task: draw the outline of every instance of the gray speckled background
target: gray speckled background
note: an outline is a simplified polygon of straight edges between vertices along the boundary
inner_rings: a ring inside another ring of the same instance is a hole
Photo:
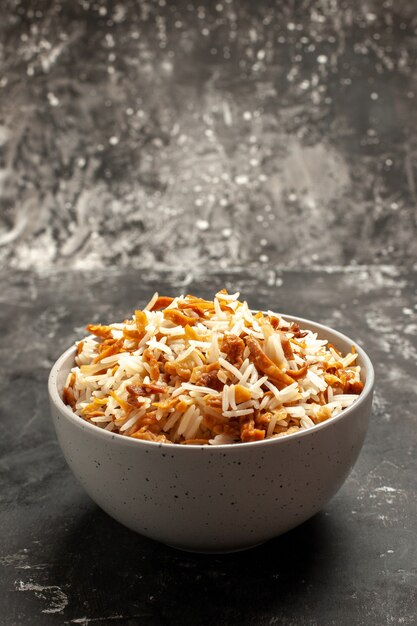
[[[413,2],[369,1],[260,2],[234,1],[193,3],[180,1],[71,2],[6,0],[0,27],[0,259],[15,268],[43,270],[53,267],[83,269],[126,266],[180,269],[258,265],[293,267],[378,263],[415,263],[417,249],[416,190],[417,134],[416,12]]]
[[[2,0],[0,22],[0,610],[0,625],[21,626],[112,624],[159,626],[384,626],[417,624],[417,382],[417,8],[414,0],[220,0],[195,2],[178,0]],[[87,497],[66,466],[48,416],[47,377],[55,358],[85,332],[86,323],[121,320],[147,301],[155,290],[168,295],[189,291],[209,298],[222,286],[241,293],[253,308],[271,308],[331,325],[360,341],[375,364],[377,385],[369,433],[357,465],[338,495],[315,517],[293,531],[251,551],[237,555],[203,557],[181,553],[132,533],[109,518]]]

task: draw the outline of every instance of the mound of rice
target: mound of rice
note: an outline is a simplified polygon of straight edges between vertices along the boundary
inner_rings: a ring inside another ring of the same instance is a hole
[[[136,310],[132,319],[108,325],[88,325],[90,336],[77,343],[76,365],[69,374],[62,399],[81,418],[103,429],[137,439],[184,444],[232,444],[238,442],[251,442],[285,435],[309,428],[328,419],[352,404],[363,389],[355,349],[344,356],[327,341],[272,312],[253,314],[246,303],[238,300],[240,293],[230,294],[222,289],[211,302],[194,296],[160,297],[156,292],[144,310]]]

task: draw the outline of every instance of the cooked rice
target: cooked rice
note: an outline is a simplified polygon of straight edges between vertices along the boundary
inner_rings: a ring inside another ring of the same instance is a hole
[[[87,326],[90,336],[77,343],[76,365],[69,374],[62,398],[78,416],[100,428],[134,438],[159,442],[214,445],[256,441],[285,435],[309,428],[334,416],[354,402],[363,389],[355,349],[344,356],[326,340],[275,313],[252,313],[246,302],[238,301],[239,293],[229,294],[223,289],[210,302],[191,295],[174,298],[160,297],[156,292],[144,309],[136,311],[132,318],[116,324]]]

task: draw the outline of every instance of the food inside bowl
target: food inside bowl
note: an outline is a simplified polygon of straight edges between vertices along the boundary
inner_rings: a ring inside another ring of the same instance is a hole
[[[77,343],[75,362],[66,382],[62,398],[79,417],[105,430],[136,439],[167,443],[209,445],[249,442],[288,435],[311,427],[329,419],[350,405],[357,399],[363,388],[355,349],[344,355],[327,340],[272,311],[252,313],[247,303],[239,300],[239,293],[231,294],[222,289],[211,301],[189,295],[172,298],[155,294],[143,310],[136,310],[132,318],[120,323],[86,326],[91,335]]]

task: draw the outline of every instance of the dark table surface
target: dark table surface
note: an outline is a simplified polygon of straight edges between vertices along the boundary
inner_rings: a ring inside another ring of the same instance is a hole
[[[1,325],[6,335],[0,361],[0,381],[2,433],[1,488],[2,500],[0,548],[2,614],[4,624],[120,623],[135,624],[376,624],[416,624],[417,590],[417,468],[415,363],[417,355],[415,338],[417,310],[416,273],[376,267],[368,270],[320,271],[252,272],[214,273],[195,276],[112,271],[39,277],[25,273],[0,281]],[[323,511],[297,529],[249,552],[220,556],[201,556],[179,552],[132,533],[108,517],[86,496],[69,471],[58,446],[48,414],[46,382],[51,362],[81,333],[86,321],[124,319],[139,303],[143,304],[157,286],[161,293],[190,292],[208,296],[222,286],[240,290],[253,307],[280,309],[327,323],[358,339],[367,349],[376,367],[377,385],[371,427],[362,453],[347,483]]]
[[[417,625],[417,284],[417,106],[417,12],[413,1],[333,1],[289,2],[221,0],[214,2],[5,0],[0,23],[0,505],[0,623],[6,626],[62,624],[237,625]],[[373,415],[362,454],[346,484],[320,514],[291,532],[251,551],[232,555],[205,556],[182,553],[132,533],[104,514],[84,493],[65,464],[50,423],[46,384],[50,367],[61,352],[83,334],[86,323],[122,320],[157,290],[161,293],[191,292],[208,297],[223,286],[240,292],[253,308],[270,308],[326,323],[359,340],[374,361],[377,379]]]

